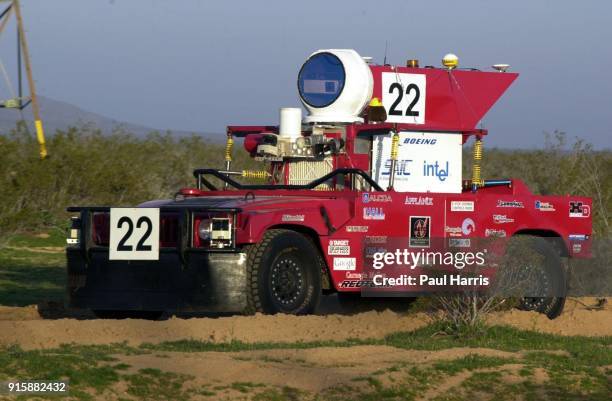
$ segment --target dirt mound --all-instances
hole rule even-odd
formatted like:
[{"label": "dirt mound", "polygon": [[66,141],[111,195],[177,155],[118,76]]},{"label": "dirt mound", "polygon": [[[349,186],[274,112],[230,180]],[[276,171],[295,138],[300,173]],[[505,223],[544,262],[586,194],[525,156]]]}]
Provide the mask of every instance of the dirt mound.
[{"label": "dirt mound", "polygon": [[492,314],[487,321],[491,324],[500,325],[507,325],[526,330],[530,330],[547,333],[571,336],[579,335],[584,336],[608,336],[612,335],[612,309],[609,302],[604,305],[600,308],[596,307],[598,301],[594,298],[582,298],[580,299],[568,299],[566,303],[565,309],[561,316],[553,320],[548,319],[546,316],[535,312],[527,312],[516,310]]},{"label": "dirt mound", "polygon": [[[88,344],[106,344],[124,342],[133,345],[190,339],[220,343],[236,340],[249,343],[259,342],[338,341],[350,339],[381,338],[397,331],[411,331],[429,324],[431,320],[425,313],[396,313],[388,310],[380,312],[372,311],[351,315],[330,314],[319,316],[262,315],[207,318],[172,318],[162,321],[133,320],[102,320],[66,318],[54,320],[41,319],[37,307],[18,308],[0,307],[0,345],[18,344],[25,349],[42,348],[53,348],[65,343]],[[515,310],[492,314],[488,320],[490,324],[508,325],[523,329],[565,335],[603,336],[612,334],[612,309],[608,304],[601,310],[589,309],[588,305],[594,305],[593,300],[581,300],[574,302],[570,300],[564,313],[557,319],[551,320],[540,314]]]},{"label": "dirt mound", "polygon": [[399,315],[390,311],[368,312],[350,316],[335,315],[319,316],[262,315],[183,319],[174,318],[164,321],[152,321],[128,319],[124,320],[82,320],[68,319],[50,320],[0,321],[0,344],[5,345],[18,342],[24,349],[39,348],[52,348],[64,343],[93,344],[107,344],[125,341],[133,345],[149,342],[154,343],[184,339],[193,339],[218,343],[236,340],[250,343],[257,342],[286,342],[334,340],[338,341],[354,338],[381,338],[390,333],[400,331],[410,331],[426,325],[429,321],[425,315]]}]

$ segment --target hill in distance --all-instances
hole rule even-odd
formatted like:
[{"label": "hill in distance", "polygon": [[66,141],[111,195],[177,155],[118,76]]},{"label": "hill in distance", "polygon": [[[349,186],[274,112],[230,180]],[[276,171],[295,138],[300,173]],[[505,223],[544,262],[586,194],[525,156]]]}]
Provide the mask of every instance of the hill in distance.
[{"label": "hill in distance", "polygon": [[[56,130],[65,130],[70,127],[81,126],[86,124],[90,124],[99,129],[106,134],[112,133],[115,129],[120,128],[125,131],[133,134],[138,137],[143,137],[154,131],[165,133],[167,129],[158,129],[141,125],[119,121],[96,113],[84,110],[74,105],[39,95],[39,101],[41,113],[46,135],[53,135]],[[15,128],[17,122],[22,119],[21,114],[16,109],[0,109],[0,132],[6,132]],[[201,136],[207,140],[214,142],[222,142],[226,139],[224,133],[215,133],[193,132],[175,130],[171,130],[172,134],[177,137],[195,135]],[[32,113],[29,105],[23,112],[24,117],[30,127],[32,127]]]}]

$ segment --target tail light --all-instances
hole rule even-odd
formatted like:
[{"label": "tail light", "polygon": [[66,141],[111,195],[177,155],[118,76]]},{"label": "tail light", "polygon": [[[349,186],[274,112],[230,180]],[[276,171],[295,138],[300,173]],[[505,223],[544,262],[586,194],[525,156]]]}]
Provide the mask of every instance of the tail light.
[{"label": "tail light", "polygon": [[72,217],[71,220],[71,226],[69,232],[69,234],[66,241],[68,245],[77,245],[80,243],[81,223],[81,219],[78,217]]},{"label": "tail light", "polygon": [[109,246],[110,226],[110,213],[106,212],[94,212],[92,220],[92,240],[95,245],[102,246]]},{"label": "tail light", "polygon": [[160,247],[175,247],[178,245],[179,229],[179,215],[176,213],[171,213],[165,214],[165,213],[160,216]]}]

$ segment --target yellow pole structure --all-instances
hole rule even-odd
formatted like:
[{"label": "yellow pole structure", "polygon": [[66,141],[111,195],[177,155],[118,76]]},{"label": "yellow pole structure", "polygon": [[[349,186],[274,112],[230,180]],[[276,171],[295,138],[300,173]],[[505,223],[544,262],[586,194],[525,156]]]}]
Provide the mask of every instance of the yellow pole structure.
[{"label": "yellow pole structure", "polygon": [[23,26],[23,21],[19,3],[19,0],[13,0],[13,6],[17,21],[19,35],[24,57],[24,61],[28,83],[30,90],[30,94],[35,123],[36,134],[39,145],[41,159],[45,159],[47,156],[43,126],[40,114],[40,110],[35,88],[35,83],[33,79],[28,47]]}]

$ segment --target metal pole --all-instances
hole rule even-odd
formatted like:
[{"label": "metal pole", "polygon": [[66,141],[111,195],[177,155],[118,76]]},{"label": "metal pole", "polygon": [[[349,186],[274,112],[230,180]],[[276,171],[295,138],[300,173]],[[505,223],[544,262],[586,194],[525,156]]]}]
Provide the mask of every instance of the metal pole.
[{"label": "metal pole", "polygon": [[17,32],[17,53],[18,75],[18,99],[20,110],[23,107],[22,102],[23,95],[22,74],[22,63],[21,50],[22,52],[21,43],[21,35],[18,29]]},{"label": "metal pole", "polygon": [[28,83],[30,89],[30,93],[37,137],[39,143],[41,159],[45,159],[47,156],[43,126],[41,118],[39,106],[35,88],[35,83],[33,79],[28,47],[23,26],[23,21],[20,7],[19,0],[14,0],[13,3],[17,20],[18,30],[18,35],[20,39],[20,43],[22,48],[24,61]]}]

